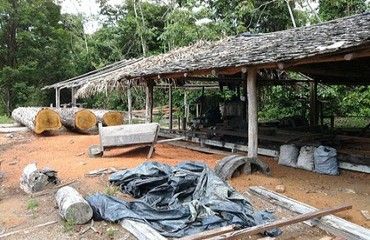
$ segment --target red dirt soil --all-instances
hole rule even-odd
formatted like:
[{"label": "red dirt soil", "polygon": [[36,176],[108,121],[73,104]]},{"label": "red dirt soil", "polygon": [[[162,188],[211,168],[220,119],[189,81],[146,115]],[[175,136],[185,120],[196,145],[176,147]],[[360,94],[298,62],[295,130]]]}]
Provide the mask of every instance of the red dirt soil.
[{"label": "red dirt soil", "polygon": [[[135,167],[146,161],[146,157],[149,147],[127,147],[105,152],[103,158],[89,158],[85,150],[91,145],[100,143],[97,135],[84,135],[67,132],[59,132],[54,134],[42,136],[29,133],[15,133],[11,139],[8,134],[0,134],[0,158],[2,162],[0,170],[5,176],[0,182],[1,186],[0,197],[0,226],[8,228],[25,221],[25,217],[15,214],[26,208],[25,200],[17,200],[16,196],[23,193],[19,187],[19,179],[25,166],[30,163],[36,162],[38,168],[49,167],[58,171],[58,177],[64,182],[76,179],[81,182],[77,188],[83,195],[99,192],[104,192],[108,182],[102,183],[102,178],[89,178],[84,175],[93,170],[114,167],[118,169]],[[286,188],[285,195],[320,209],[333,207],[350,203],[354,209],[336,214],[337,215],[366,228],[370,228],[370,223],[361,215],[360,210],[370,210],[370,174],[347,171],[341,171],[340,176],[328,176],[278,165],[275,159],[263,156],[259,158],[268,164],[272,173],[272,178],[259,173],[254,173],[250,175],[242,175],[229,181],[232,186],[239,191],[243,192],[247,190],[249,186],[263,186],[274,191],[276,185],[283,184]],[[224,155],[207,154],[189,150],[165,144],[158,144],[152,157],[152,161],[157,161],[171,165],[175,165],[180,162],[190,160],[205,162],[212,168]]]}]

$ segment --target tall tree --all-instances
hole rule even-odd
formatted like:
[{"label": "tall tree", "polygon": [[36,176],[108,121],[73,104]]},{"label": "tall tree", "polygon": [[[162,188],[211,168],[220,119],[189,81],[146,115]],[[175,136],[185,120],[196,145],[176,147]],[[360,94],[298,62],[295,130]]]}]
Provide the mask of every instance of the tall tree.
[{"label": "tall tree", "polygon": [[0,112],[10,113],[14,107],[21,105],[41,105],[43,102],[44,94],[40,94],[40,86],[54,82],[74,73],[71,69],[70,61],[66,59],[70,55],[68,34],[61,21],[60,6],[56,5],[52,0],[36,0],[32,1],[22,0],[0,0],[0,98],[2,105],[0,105]]}]

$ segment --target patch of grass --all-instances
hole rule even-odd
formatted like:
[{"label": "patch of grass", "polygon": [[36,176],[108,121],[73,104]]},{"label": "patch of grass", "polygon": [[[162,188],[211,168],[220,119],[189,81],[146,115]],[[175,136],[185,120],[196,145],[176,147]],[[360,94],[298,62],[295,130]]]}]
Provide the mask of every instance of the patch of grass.
[{"label": "patch of grass", "polygon": [[14,123],[14,121],[12,119],[5,115],[0,115],[0,124],[5,124]]},{"label": "patch of grass", "polygon": [[31,210],[33,216],[35,216],[36,211],[35,213],[36,208],[40,205],[39,204],[38,201],[35,199],[31,197],[31,199],[30,197],[27,203],[27,209],[30,210]]},{"label": "patch of grass", "polygon": [[114,235],[116,234],[118,230],[112,227],[111,227],[107,229],[106,232],[106,233],[109,238],[110,239],[114,239]]},{"label": "patch of grass", "polygon": [[108,184],[105,189],[105,194],[108,195],[113,196],[117,196],[118,193],[120,189],[119,186],[111,185],[113,184]]},{"label": "patch of grass", "polygon": [[66,221],[66,219],[63,223],[63,226],[64,232],[68,232],[73,230],[75,229],[77,225],[77,221],[73,220]]}]

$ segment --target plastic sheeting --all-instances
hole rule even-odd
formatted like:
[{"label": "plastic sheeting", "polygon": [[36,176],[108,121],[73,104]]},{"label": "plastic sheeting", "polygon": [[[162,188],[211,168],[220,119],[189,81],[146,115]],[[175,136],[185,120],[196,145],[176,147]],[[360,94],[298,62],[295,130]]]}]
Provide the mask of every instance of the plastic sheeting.
[{"label": "plastic sheeting", "polygon": [[[130,202],[114,197],[101,194],[90,195],[87,200],[94,210],[94,220],[104,220],[115,222],[127,218],[146,223],[166,237],[180,237],[219,227],[235,224],[244,228],[261,224],[268,219],[272,218],[271,214],[264,212],[254,212],[249,200],[234,190],[224,181],[219,178],[206,164],[194,162],[185,162],[173,167],[155,162],[147,162],[135,168],[121,171],[111,175],[110,182],[121,187],[122,191],[138,199]],[[276,235],[281,234],[279,229],[265,233],[269,235]]]}]

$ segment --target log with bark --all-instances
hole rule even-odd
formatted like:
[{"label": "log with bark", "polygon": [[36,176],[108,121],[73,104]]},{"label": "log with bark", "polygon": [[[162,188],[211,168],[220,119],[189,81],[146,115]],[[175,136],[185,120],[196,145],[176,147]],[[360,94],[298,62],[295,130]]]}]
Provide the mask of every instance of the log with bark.
[{"label": "log with bark", "polygon": [[91,207],[88,203],[73,187],[65,186],[57,191],[56,196],[56,200],[58,205],[59,211],[60,216],[68,222],[76,224],[85,224],[91,219],[93,215],[93,211]]},{"label": "log with bark", "polygon": [[124,118],[123,112],[108,110],[90,109],[96,116],[98,120],[98,121],[102,122],[103,126],[112,126],[119,125],[123,124]]},{"label": "log with bark", "polygon": [[62,126],[60,116],[58,113],[50,109],[41,107],[20,107],[13,110],[12,114],[12,118],[16,121],[26,126],[32,130],[36,133],[39,134],[45,131],[52,130],[59,130]]},{"label": "log with bark", "polygon": [[96,126],[97,123],[97,119],[94,113],[87,109],[77,108],[53,108],[53,110],[59,113],[61,117],[61,119],[62,125],[71,130],[84,131]]}]

